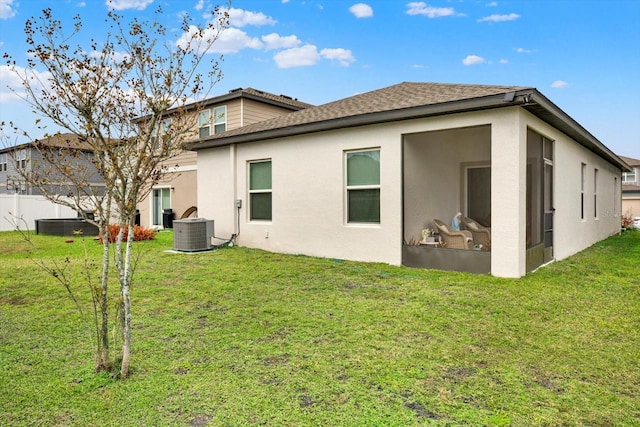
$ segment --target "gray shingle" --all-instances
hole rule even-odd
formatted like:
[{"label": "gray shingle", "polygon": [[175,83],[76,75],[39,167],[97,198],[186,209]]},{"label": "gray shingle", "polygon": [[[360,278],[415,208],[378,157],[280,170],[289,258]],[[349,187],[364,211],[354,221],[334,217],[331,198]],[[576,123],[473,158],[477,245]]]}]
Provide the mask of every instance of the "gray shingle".
[{"label": "gray shingle", "polygon": [[240,128],[218,134],[201,141],[202,142],[238,135],[242,135],[327,121],[369,114],[393,111],[428,105],[439,104],[489,96],[526,89],[518,86],[502,86],[404,82],[399,84],[346,98],[318,106],[312,107]]}]

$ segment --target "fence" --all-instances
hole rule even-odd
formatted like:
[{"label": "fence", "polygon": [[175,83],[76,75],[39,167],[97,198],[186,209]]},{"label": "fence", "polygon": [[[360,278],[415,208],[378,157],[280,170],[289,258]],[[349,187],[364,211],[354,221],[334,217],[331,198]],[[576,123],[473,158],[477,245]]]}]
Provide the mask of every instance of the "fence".
[{"label": "fence", "polygon": [[35,219],[41,219],[66,218],[73,218],[77,217],[77,212],[68,207],[57,204],[47,200],[44,196],[11,194],[0,194],[0,231],[9,231],[15,229],[15,222],[19,223],[20,227],[27,227],[33,231],[35,228]]}]

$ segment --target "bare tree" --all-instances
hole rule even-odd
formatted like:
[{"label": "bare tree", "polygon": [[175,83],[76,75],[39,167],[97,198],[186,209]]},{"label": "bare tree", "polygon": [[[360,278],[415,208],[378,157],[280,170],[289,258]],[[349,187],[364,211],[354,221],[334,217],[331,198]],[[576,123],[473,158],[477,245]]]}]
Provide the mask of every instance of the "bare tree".
[{"label": "bare tree", "polygon": [[[51,9],[45,9],[40,17],[29,19],[24,26],[31,58],[26,71],[21,73],[12,58],[5,53],[5,59],[21,79],[26,95],[25,99],[35,111],[72,135],[58,135],[54,145],[49,137],[35,143],[39,151],[39,168],[21,168],[22,178],[52,201],[72,207],[98,226],[103,237],[102,271],[99,302],[101,321],[97,341],[96,370],[113,370],[110,358],[108,286],[112,251],[119,285],[122,348],[120,374],[124,378],[130,374],[132,311],[130,295],[135,258],[132,238],[124,240],[125,232],[132,237],[137,203],[145,198],[161,176],[168,160],[180,153],[188,136],[196,125],[192,114],[185,113],[200,108],[192,100],[199,99],[221,78],[219,63],[213,59],[204,76],[197,71],[208,51],[228,24],[228,14],[217,7],[211,15],[213,19],[205,26],[196,26],[188,15],[183,16],[180,39],[167,41],[167,28],[161,24],[162,9],[158,7],[152,20],[140,22],[137,18],[127,22],[122,15],[109,11],[106,18],[109,30],[104,41],[92,39],[89,46],[72,46],[73,39],[83,31],[81,16],[75,16],[72,34],[64,34],[62,22],[55,18]],[[108,240],[111,222],[119,224],[119,233],[113,243]],[[40,82],[31,71],[39,67],[45,69],[48,80]],[[78,156],[87,156],[90,167],[79,167]],[[104,182],[103,186],[96,185],[96,174]],[[95,212],[91,217],[85,213],[88,206]]]}]

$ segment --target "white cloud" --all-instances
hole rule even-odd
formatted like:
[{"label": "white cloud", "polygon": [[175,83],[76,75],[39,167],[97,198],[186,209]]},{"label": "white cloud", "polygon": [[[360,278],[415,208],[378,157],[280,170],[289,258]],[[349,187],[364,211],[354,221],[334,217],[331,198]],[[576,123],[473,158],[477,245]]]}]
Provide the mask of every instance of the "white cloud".
[{"label": "white cloud", "polygon": [[155,0],[105,0],[105,3],[108,8],[115,10],[123,10],[130,9],[143,10]]},{"label": "white cloud", "polygon": [[338,61],[340,65],[346,67],[356,61],[351,52],[352,51],[340,48],[333,49],[321,49],[320,54],[323,58]]},{"label": "white cloud", "polygon": [[494,14],[478,19],[478,22],[499,22],[512,21],[517,19],[521,16],[515,13],[511,13],[509,14]]},{"label": "white cloud", "polygon": [[41,73],[37,71],[19,66],[0,65],[0,102],[7,102],[23,98],[27,95],[22,84],[21,76],[31,78],[30,83],[36,92],[44,85],[48,84],[51,75],[47,72]]},{"label": "white cloud", "polygon": [[561,80],[555,80],[551,85],[552,88],[564,88],[568,86],[569,84],[568,82]]},{"label": "white cloud", "polygon": [[194,7],[195,10],[199,11],[203,9],[204,7],[204,0],[199,0],[197,4]]},{"label": "white cloud", "polygon": [[509,61],[505,59],[500,59],[499,63],[501,64],[505,64],[509,63]]},{"label": "white cloud", "polygon": [[305,46],[288,49],[275,54],[273,58],[279,68],[288,68],[315,65],[321,57],[317,50],[316,46],[312,45],[305,45]]},{"label": "white cloud", "polygon": [[432,7],[423,2],[411,2],[407,4],[408,9],[406,13],[409,15],[421,15],[426,16],[429,18],[434,18],[455,15],[455,10],[452,8]]},{"label": "white cloud", "polygon": [[469,55],[463,59],[462,63],[467,66],[485,63],[486,61],[485,59],[479,56],[475,55]]},{"label": "white cloud", "polygon": [[[236,28],[228,28],[221,32],[214,29],[206,29],[203,34],[202,44],[198,50],[203,52],[211,40],[213,40],[218,37],[208,49],[206,49],[206,53],[217,53],[221,54],[230,53],[236,53],[244,48],[259,49],[263,48],[262,42],[256,38],[250,37],[243,31]],[[176,44],[184,48],[191,39],[197,30],[195,26],[191,26],[188,33],[183,34],[177,41]],[[192,43],[198,43],[197,39],[193,39]]]},{"label": "white cloud", "polygon": [[410,67],[416,69],[420,69],[425,68],[425,66],[420,64],[414,64]]},{"label": "white cloud", "polygon": [[521,48],[517,48],[516,51],[517,53],[521,53],[526,54],[531,53],[534,51],[527,49],[523,48],[519,47]]},{"label": "white cloud", "polygon": [[265,15],[261,12],[254,12],[241,9],[232,8],[228,10],[229,16],[229,25],[233,27],[255,26],[272,25],[276,24],[278,22],[270,17]]},{"label": "white cloud", "polygon": [[291,48],[299,46],[301,42],[295,35],[285,36],[281,36],[276,33],[272,33],[267,35],[261,37],[261,38],[265,45],[266,50],[280,49],[284,49]]},{"label": "white cloud", "polygon": [[16,11],[13,7],[13,0],[0,0],[0,19],[8,19],[16,15]]},{"label": "white cloud", "polygon": [[496,7],[498,6],[498,2],[497,1],[493,1],[489,3],[486,5],[489,7]]},{"label": "white cloud", "polygon": [[355,17],[360,18],[365,18],[372,17],[373,15],[373,9],[368,4],[362,3],[358,3],[353,5],[349,8],[349,10]]}]

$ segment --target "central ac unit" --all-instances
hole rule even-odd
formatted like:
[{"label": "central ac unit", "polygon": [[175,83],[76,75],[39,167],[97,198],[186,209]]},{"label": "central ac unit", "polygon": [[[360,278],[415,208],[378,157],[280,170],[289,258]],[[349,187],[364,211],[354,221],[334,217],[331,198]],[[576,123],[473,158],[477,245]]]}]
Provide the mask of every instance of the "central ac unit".
[{"label": "central ac unit", "polygon": [[201,218],[187,218],[189,219],[173,220],[174,238],[174,250],[188,252],[192,252],[208,250],[212,248],[211,240],[214,235],[214,221]]}]

